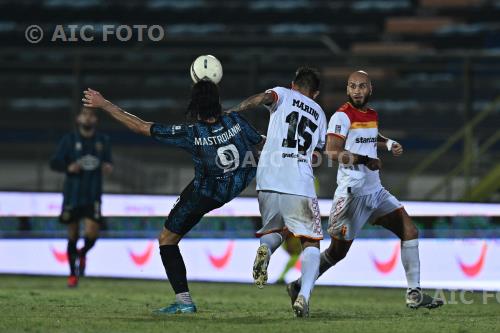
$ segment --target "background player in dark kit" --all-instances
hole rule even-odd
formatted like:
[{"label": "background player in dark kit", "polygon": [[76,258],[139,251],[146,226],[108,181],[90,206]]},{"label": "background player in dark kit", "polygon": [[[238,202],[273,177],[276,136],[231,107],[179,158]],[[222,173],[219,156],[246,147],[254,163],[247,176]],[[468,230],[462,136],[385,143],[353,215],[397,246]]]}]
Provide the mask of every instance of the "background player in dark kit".
[{"label": "background player in dark kit", "polygon": [[[83,276],[86,264],[86,254],[94,245],[98,237],[101,222],[102,173],[108,174],[112,172],[111,149],[108,136],[96,131],[97,115],[93,109],[83,107],[77,117],[77,130],[64,136],[60,142],[55,155],[51,160],[50,165],[53,170],[66,173],[63,192],[63,208],[60,217],[60,222],[68,226],[68,243],[67,250],[70,272],[68,287],[76,287],[78,283],[78,277]],[[83,218],[85,225],[85,231],[84,235],[85,241],[83,248],[77,250],[77,243],[79,236],[79,223]],[[78,267],[75,266],[78,260]]]}]

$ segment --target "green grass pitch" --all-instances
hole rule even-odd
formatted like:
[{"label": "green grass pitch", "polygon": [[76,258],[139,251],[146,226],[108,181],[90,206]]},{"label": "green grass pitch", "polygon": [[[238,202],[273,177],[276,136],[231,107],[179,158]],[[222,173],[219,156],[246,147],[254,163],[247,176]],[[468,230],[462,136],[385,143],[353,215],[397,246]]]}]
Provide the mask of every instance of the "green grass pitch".
[{"label": "green grass pitch", "polygon": [[151,310],[169,304],[173,298],[168,281],[152,281],[85,278],[77,289],[68,289],[65,285],[65,278],[51,277],[0,276],[0,332],[199,332],[288,332],[474,332],[500,332],[500,304],[493,298],[488,298],[489,304],[483,304],[483,293],[466,294],[467,300],[473,299],[473,304],[449,304],[439,309],[431,310],[424,309],[410,310],[404,306],[403,289],[328,287],[319,286],[315,288],[311,304],[311,319],[294,318],[284,286],[280,285],[270,285],[259,291],[254,285],[211,283],[190,283],[191,291],[199,310],[198,314],[162,316],[153,316]]}]

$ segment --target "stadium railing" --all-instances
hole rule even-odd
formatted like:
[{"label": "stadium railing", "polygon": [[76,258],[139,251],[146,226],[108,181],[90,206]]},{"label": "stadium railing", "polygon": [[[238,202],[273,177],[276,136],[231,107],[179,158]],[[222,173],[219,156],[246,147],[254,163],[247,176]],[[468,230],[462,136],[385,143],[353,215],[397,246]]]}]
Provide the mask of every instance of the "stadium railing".
[{"label": "stadium railing", "polygon": [[[451,170],[424,195],[424,199],[428,200],[432,200],[436,194],[442,191],[450,191],[449,187],[453,179],[463,171],[466,185],[462,197],[473,201],[477,197],[471,196],[472,186],[472,175],[471,171],[473,164],[485,158],[487,151],[495,145],[500,139],[500,130],[498,129],[474,150],[472,149],[474,132],[488,117],[500,108],[500,96],[499,96],[471,119],[460,129],[441,145],[438,147],[412,169],[403,184],[403,188],[408,188],[410,182],[419,176],[434,164],[439,163],[447,152],[458,142],[463,141],[463,157],[460,163],[456,167]],[[500,189],[500,180],[494,177],[489,182],[493,185],[486,188],[491,191],[485,195],[480,192],[476,194],[478,198],[484,199],[493,194]],[[402,193],[401,186],[397,192]],[[476,182],[481,184],[481,178]],[[495,163],[493,170],[498,166]],[[483,177],[489,177],[486,173]]]}]

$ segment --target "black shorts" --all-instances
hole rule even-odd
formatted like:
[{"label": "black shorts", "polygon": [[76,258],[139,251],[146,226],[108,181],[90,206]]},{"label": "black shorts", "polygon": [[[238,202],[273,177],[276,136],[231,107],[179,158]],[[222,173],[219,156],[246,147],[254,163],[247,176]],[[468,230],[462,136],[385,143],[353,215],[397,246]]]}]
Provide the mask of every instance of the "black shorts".
[{"label": "black shorts", "polygon": [[59,218],[60,223],[67,225],[68,224],[79,222],[81,219],[86,218],[90,219],[100,224],[103,222],[101,214],[101,202],[96,202],[93,204],[83,206],[73,207],[64,208]]},{"label": "black shorts", "polygon": [[200,220],[205,214],[224,205],[224,203],[199,194],[194,189],[194,184],[192,181],[183,191],[170,213],[164,225],[166,229],[180,235],[184,235],[190,231]]}]

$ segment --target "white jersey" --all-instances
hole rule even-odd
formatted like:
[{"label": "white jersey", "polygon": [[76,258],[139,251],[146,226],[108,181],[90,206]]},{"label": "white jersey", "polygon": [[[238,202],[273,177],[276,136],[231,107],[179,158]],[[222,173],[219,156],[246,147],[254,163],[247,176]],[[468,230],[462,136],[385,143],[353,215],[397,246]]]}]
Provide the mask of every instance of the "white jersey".
[{"label": "white jersey", "polygon": [[[365,155],[371,158],[377,158],[378,115],[375,110],[371,109],[363,111],[353,107],[350,103],[346,103],[332,116],[329,122],[327,134],[341,137],[345,139],[345,150],[355,154]],[[354,165],[348,166],[339,164],[337,176],[337,188],[335,194],[337,196],[345,196],[349,194],[356,196],[366,195],[376,192],[382,188],[378,170],[376,171],[369,170],[365,165]]]},{"label": "white jersey", "polygon": [[267,139],[260,157],[257,172],[257,190],[264,190],[316,198],[312,165],[312,154],[315,148],[323,149],[326,137],[326,117],[321,107],[313,100],[297,91],[281,87],[276,87],[267,91],[275,94],[276,101],[270,108],[271,115],[267,132]]}]

